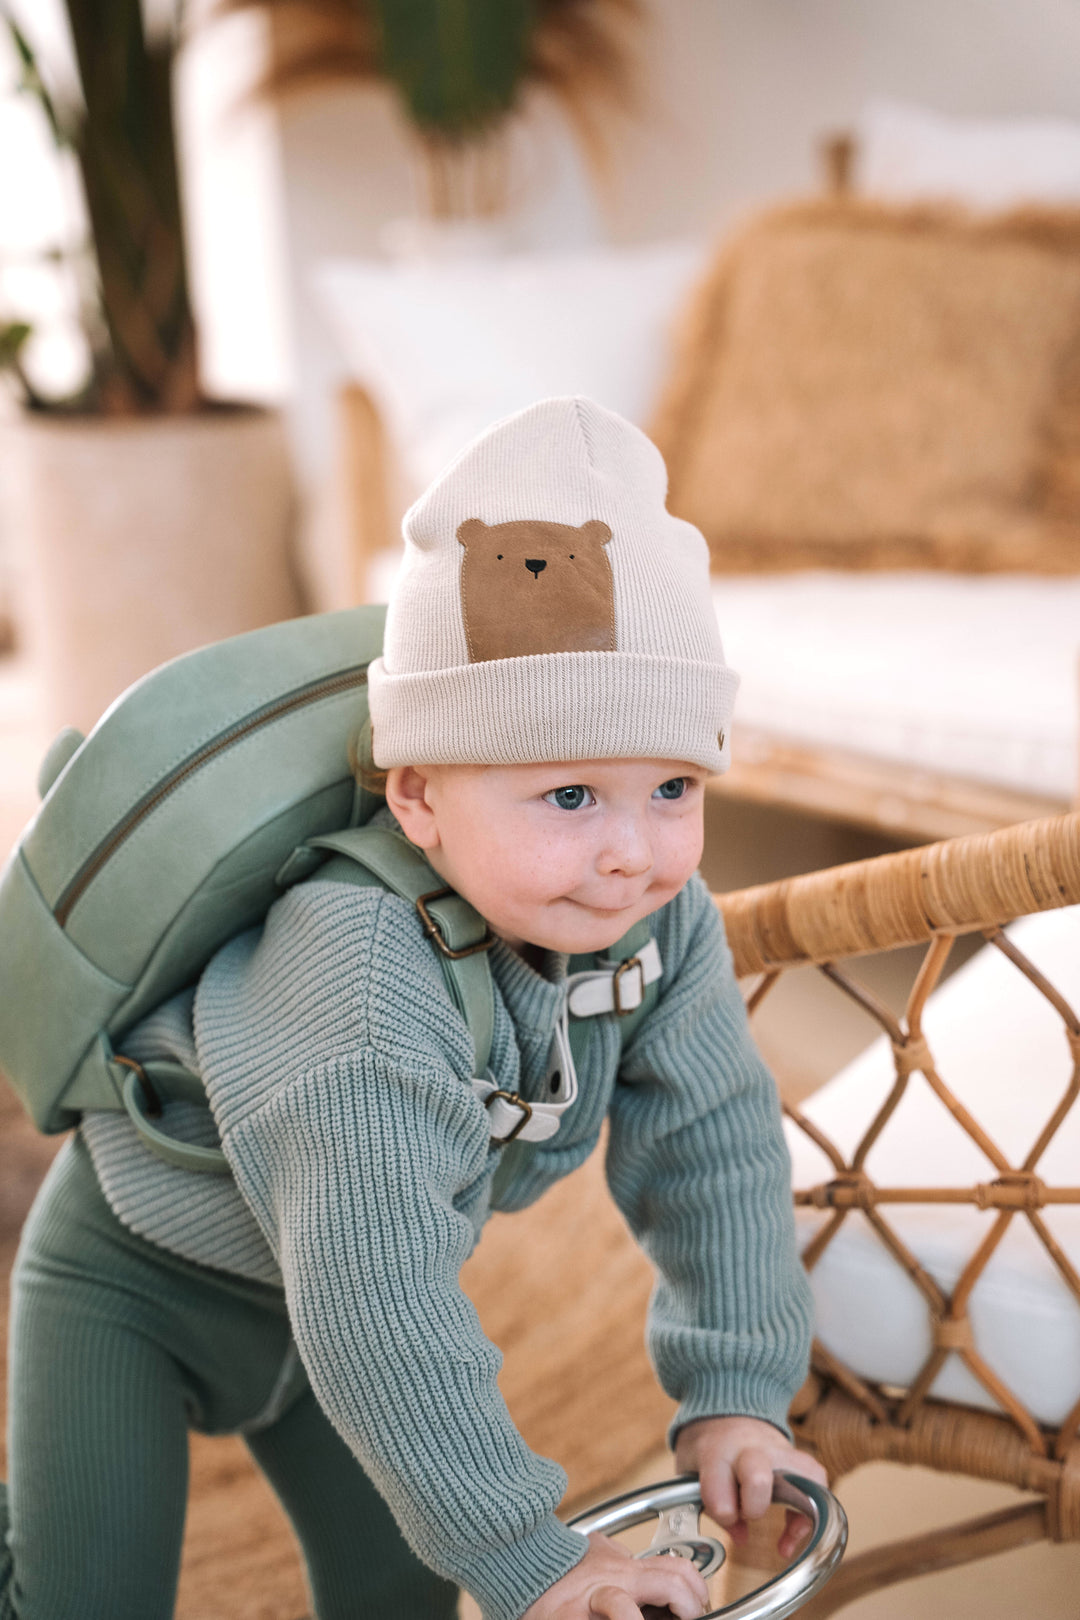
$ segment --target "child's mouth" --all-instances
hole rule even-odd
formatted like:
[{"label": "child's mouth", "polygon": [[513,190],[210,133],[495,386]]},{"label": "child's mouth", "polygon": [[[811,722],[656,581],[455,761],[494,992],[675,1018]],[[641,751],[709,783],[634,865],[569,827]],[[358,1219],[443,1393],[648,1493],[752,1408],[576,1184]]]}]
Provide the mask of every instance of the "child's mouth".
[{"label": "child's mouth", "polygon": [[618,917],[638,904],[641,896],[627,901],[617,906],[602,906],[589,902],[577,900],[576,904],[596,915],[602,917]]}]

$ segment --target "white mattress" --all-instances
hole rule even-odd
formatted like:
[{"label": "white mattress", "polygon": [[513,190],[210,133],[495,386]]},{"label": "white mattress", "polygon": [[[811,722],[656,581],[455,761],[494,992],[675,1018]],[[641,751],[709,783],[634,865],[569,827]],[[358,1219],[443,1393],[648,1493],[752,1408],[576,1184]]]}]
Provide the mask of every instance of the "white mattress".
[{"label": "white mattress", "polygon": [[[1023,1158],[1067,1087],[1072,1066],[1060,1016],[996,949],[985,947],[931,999],[923,1023],[941,1075],[1014,1165]],[[1025,1217],[1015,1216],[970,1299],[976,1347],[993,1369],[1041,1421],[1059,1423],[1080,1396],[1080,1308]],[[905,1387],[910,1384],[932,1349],[931,1325],[925,1300],[857,1211],[849,1215],[812,1273],[818,1334],[825,1345],[866,1378]],[[966,1185],[993,1180],[997,1173],[919,1075],[914,1075],[898,1109],[869,1154],[867,1169],[879,1185]],[[880,1211],[939,1284],[948,1292],[997,1214],[970,1207],[888,1205]],[[804,1112],[849,1156],[891,1084],[894,1070],[884,1036],[810,1099]],[[1080,906],[1025,919],[1008,932],[1075,1007],[1080,1007]],[[1080,1103],[1068,1116],[1037,1168],[1049,1185],[1080,1185]],[[932,1388],[936,1395],[994,1409],[993,1401],[953,1353]],[[796,1188],[831,1179],[829,1163],[803,1133],[787,1122]],[[1080,1269],[1080,1205],[1049,1207],[1042,1215],[1074,1266]],[[802,1247],[828,1216],[816,1210],[799,1210],[798,1225]]]},{"label": "white mattress", "polygon": [[716,577],[714,598],[727,658],[743,678],[736,705],[735,757],[740,722],[800,744],[845,748],[925,770],[962,776],[1068,801],[1076,794],[1080,701],[1080,577],[1040,578],[1018,575],[971,576],[932,572],[849,574],[820,571],[784,575]]}]

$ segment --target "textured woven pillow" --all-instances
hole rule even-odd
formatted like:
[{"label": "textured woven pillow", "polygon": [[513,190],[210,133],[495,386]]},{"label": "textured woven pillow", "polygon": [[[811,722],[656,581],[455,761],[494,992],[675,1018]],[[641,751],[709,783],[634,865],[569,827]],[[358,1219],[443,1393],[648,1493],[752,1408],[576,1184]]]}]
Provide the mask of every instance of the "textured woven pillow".
[{"label": "textured woven pillow", "polygon": [[670,470],[670,508],[706,532],[717,569],[774,569],[819,566],[1080,572],[1080,212],[1030,212],[979,220],[962,214],[829,200],[779,209],[753,222],[721,255],[687,311],[674,369],[651,429]]}]

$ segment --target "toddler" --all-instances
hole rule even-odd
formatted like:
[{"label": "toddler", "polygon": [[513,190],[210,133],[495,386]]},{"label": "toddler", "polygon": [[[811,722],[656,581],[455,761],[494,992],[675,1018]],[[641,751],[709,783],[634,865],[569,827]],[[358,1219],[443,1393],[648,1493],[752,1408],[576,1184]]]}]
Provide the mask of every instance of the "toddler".
[{"label": "toddler", "polygon": [[[722,660],[701,534],[667,513],[662,458],[638,429],[584,399],[550,399],[500,423],[465,451],[405,517],[406,557],[389,611],[384,656],[370,668],[371,749],[387,798],[374,823],[400,832],[489,927],[493,1017],[487,1074],[475,1075],[473,1038],[450,993],[416,907],[383,887],[319,874],[285,893],[260,928],[230,941],[191,989],[153,1013],[123,1044],[133,1059],[171,1057],[202,1074],[214,1118],[181,1102],[168,1107],[172,1134],[223,1146],[232,1177],[203,1177],[161,1162],[142,1147],[125,1115],[90,1114],[58,1157],[27,1222],[14,1280],[8,1549],[0,1554],[0,1620],[166,1620],[172,1614],[185,1506],[187,1429],[241,1433],[280,1497],[302,1543],[317,1620],[451,1620],[463,1586],[490,1620],[640,1620],[642,1605],[666,1605],[683,1620],[706,1612],[706,1587],[688,1562],[629,1558],[602,1537],[585,1538],[555,1517],[566,1477],[518,1436],[495,1384],[500,1363],[457,1279],[493,1205],[520,1210],[584,1161],[609,1121],[608,1176],[612,1195],[658,1271],[647,1334],[659,1381],[680,1403],[672,1434],[679,1469],[700,1472],[706,1507],[732,1527],[765,1512],[775,1466],[824,1477],[786,1438],[787,1407],[807,1368],[809,1293],[795,1252],[788,1169],[774,1086],[751,1041],[718,914],[699,876],[706,777],[725,768],[736,678]],[[623,1041],[619,1015],[649,992],[656,1004]]]}]

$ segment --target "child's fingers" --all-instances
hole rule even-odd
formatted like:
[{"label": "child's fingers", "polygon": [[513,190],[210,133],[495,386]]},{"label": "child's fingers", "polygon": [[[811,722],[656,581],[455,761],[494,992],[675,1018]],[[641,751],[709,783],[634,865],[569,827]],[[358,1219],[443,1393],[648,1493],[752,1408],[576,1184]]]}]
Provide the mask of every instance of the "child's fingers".
[{"label": "child's fingers", "polygon": [[668,1556],[657,1556],[634,1561],[633,1576],[625,1581],[637,1605],[647,1604],[662,1609],[666,1606],[680,1620],[697,1620],[709,1607],[708,1587],[696,1567],[686,1559]]},{"label": "child's fingers", "polygon": [[730,1463],[716,1459],[702,1469],[699,1479],[703,1507],[716,1523],[728,1529],[734,1528],[740,1517],[738,1486],[734,1470]]},{"label": "child's fingers", "polygon": [[769,1452],[760,1447],[748,1447],[739,1452],[735,1465],[735,1471],[741,1515],[746,1521],[762,1517],[771,1505],[773,1488],[773,1460]]},{"label": "child's fingers", "polygon": [[614,1586],[604,1586],[594,1590],[590,1596],[589,1607],[589,1615],[601,1620],[641,1620],[641,1610],[625,1590]]},{"label": "child's fingers", "polygon": [[[622,1586],[606,1585],[594,1589],[589,1598],[589,1614],[601,1620],[642,1620],[642,1608],[681,1620],[697,1620],[709,1607],[709,1599],[704,1583],[692,1566],[685,1565],[686,1575],[695,1579],[683,1578],[681,1571],[669,1568],[653,1572],[646,1566],[653,1561],[643,1561],[636,1569],[632,1580],[628,1579],[629,1591]],[[669,1559],[664,1561],[673,1566],[678,1561]]]},{"label": "child's fingers", "polygon": [[[785,1526],[778,1542],[778,1550],[781,1556],[791,1558],[811,1533],[812,1523],[809,1518],[793,1510],[789,1510],[786,1516]],[[789,1465],[791,1471],[805,1476],[827,1488],[828,1478],[826,1471],[819,1461],[805,1453],[800,1453],[795,1461]]]},{"label": "child's fingers", "polygon": [[778,1542],[778,1552],[782,1558],[791,1559],[811,1533],[811,1521],[795,1510],[788,1510],[785,1520],[785,1525]]}]

